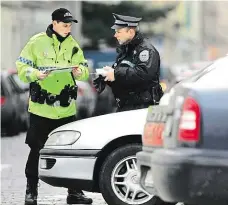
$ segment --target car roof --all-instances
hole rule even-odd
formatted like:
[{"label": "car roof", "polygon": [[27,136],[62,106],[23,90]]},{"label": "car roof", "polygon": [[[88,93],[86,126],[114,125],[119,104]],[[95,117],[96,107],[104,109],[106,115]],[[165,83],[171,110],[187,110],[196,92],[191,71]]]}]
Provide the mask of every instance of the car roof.
[{"label": "car roof", "polygon": [[[226,66],[228,67],[228,56],[224,56],[226,57],[222,57],[216,60],[212,63],[206,67],[200,69],[192,75],[182,80],[174,86],[174,88],[178,87],[184,84],[190,84],[195,82],[204,75],[214,69],[224,70],[225,65]],[[227,69],[226,69],[225,70],[227,73],[228,71]],[[222,73],[224,72],[222,71],[221,71]]]},{"label": "car roof", "polygon": [[227,64],[228,62],[228,56],[227,56],[220,58],[213,62],[216,64],[221,64],[219,63],[223,64]]}]

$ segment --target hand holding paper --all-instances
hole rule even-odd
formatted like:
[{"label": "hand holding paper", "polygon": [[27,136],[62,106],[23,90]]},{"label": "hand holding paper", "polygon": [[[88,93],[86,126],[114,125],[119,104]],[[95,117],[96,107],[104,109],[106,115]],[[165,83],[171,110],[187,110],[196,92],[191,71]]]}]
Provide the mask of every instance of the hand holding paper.
[{"label": "hand holding paper", "polygon": [[115,81],[114,70],[112,67],[106,66],[103,68],[106,72],[106,76],[105,74],[106,77],[104,81],[111,81],[111,82]]},{"label": "hand holding paper", "polygon": [[81,75],[82,75],[82,71],[79,67],[75,66],[76,67],[73,67],[72,71],[74,76],[77,77]]},{"label": "hand holding paper", "polygon": [[51,73],[47,71],[45,72],[38,71],[37,76],[38,79],[41,80],[45,79],[45,78]]}]

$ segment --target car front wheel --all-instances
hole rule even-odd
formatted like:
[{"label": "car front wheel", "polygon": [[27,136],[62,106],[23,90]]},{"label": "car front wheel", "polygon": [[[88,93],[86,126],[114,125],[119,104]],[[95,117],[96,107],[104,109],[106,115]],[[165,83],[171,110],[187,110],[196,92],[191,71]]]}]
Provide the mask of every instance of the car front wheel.
[{"label": "car front wheel", "polygon": [[113,151],[106,159],[102,166],[99,179],[99,184],[101,192],[106,202],[110,205],[129,205],[127,204],[135,205],[133,204],[142,205],[161,205],[165,204],[156,196],[151,195],[142,188],[139,183],[139,175],[137,171],[136,158],[136,153],[141,151],[141,144],[130,144],[119,148]]}]

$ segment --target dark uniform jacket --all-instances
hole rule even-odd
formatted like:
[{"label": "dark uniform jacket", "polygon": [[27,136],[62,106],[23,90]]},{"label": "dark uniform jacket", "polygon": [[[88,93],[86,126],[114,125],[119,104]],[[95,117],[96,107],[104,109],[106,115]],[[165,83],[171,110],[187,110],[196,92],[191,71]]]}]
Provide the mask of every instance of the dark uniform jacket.
[{"label": "dark uniform jacket", "polygon": [[111,82],[106,82],[111,88],[117,103],[119,110],[128,110],[147,107],[151,105],[157,104],[160,99],[162,95],[162,91],[161,87],[159,83],[160,61],[160,57],[158,52],[148,39],[143,38],[140,33],[136,33],[135,37],[126,45],[122,45],[117,48],[118,55],[115,62],[112,67],[115,69],[114,73],[115,77],[115,81]]}]

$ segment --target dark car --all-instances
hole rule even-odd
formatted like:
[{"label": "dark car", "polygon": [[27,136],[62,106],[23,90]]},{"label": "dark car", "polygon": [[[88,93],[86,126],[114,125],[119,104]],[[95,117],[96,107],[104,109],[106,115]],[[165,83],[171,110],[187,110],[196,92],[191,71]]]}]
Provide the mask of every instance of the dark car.
[{"label": "dark car", "polygon": [[29,85],[24,83],[19,80],[18,75],[14,72],[2,71],[1,74],[1,134],[4,135],[13,136],[11,135],[16,135],[20,132],[26,130],[28,126],[28,114],[27,110],[28,106],[28,91]]},{"label": "dark car", "polygon": [[[164,200],[170,202],[180,201],[192,205],[208,205],[216,204],[223,205],[228,204],[228,108],[227,104],[228,98],[228,82],[227,78],[228,74],[228,57],[224,57],[216,61],[209,66],[200,70],[191,77],[174,86],[170,91],[163,96],[158,106],[149,107],[147,120],[151,125],[150,129],[142,136],[143,146],[143,151],[137,154],[137,160],[141,175],[140,182],[143,187],[149,191],[155,188],[157,194]],[[155,142],[164,144],[162,148],[154,149]]]}]

